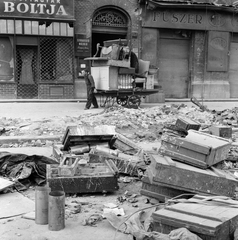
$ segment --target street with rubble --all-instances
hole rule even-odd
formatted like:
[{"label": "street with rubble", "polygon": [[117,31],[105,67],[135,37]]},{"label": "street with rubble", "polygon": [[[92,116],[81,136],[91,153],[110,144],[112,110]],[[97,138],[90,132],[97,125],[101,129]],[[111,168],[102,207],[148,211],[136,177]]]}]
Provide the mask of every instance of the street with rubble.
[{"label": "street with rubble", "polygon": [[[158,104],[148,104],[142,103],[138,109],[130,109],[115,105],[107,108],[92,109],[84,111],[85,102],[14,102],[0,103],[1,114],[0,119],[0,127],[1,131],[0,142],[1,152],[25,154],[29,156],[36,155],[52,158],[53,146],[61,144],[67,127],[72,126],[86,126],[97,127],[101,125],[114,126],[117,133],[122,135],[135,144],[147,154],[158,154],[161,142],[161,138],[165,132],[165,127],[175,123],[178,117],[185,117],[197,122],[201,125],[201,131],[206,132],[209,127],[215,124],[231,127],[233,131],[230,141],[236,142],[236,135],[238,127],[237,117],[237,102],[203,102],[210,111],[204,111],[189,101],[182,101],[178,102],[169,102]],[[113,226],[103,214],[106,207],[113,206],[124,211],[119,218],[122,223],[127,221],[144,209],[155,210],[164,206],[158,199],[140,194],[142,186],[142,177],[124,173],[119,175],[118,180],[119,190],[112,192],[77,194],[66,194],[65,201],[65,228],[59,231],[50,231],[47,225],[40,225],[35,223],[34,213],[35,209],[35,196],[36,184],[22,182],[22,186],[16,185],[2,189],[0,195],[1,208],[0,213],[0,240],[34,240],[75,239],[102,240],[111,239],[116,240],[133,239],[131,232],[122,231],[120,224]],[[21,182],[21,180],[5,175],[0,171],[1,176],[12,181]],[[232,153],[235,158],[238,154],[235,149]],[[134,231],[141,231],[134,225]],[[8,195],[14,197],[4,198]],[[136,239],[146,239],[141,237]]]}]

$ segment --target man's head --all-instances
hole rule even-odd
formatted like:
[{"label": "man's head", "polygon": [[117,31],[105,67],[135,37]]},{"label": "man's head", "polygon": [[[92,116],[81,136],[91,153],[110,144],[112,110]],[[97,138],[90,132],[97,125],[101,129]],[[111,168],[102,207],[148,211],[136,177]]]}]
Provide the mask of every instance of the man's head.
[{"label": "man's head", "polygon": [[89,69],[87,68],[81,71],[81,72],[83,76],[90,74],[89,73]]}]

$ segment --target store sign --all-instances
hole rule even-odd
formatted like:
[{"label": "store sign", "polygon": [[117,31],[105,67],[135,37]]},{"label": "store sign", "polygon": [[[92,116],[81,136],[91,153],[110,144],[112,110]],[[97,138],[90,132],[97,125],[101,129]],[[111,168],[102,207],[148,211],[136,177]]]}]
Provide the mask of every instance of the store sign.
[{"label": "store sign", "polygon": [[72,0],[0,0],[0,16],[2,17],[6,16],[10,17],[20,17],[48,19],[73,20],[74,18],[74,1]]},{"label": "store sign", "polygon": [[203,11],[187,9],[177,9],[175,10],[167,9],[148,10],[144,13],[143,18],[143,27],[166,28],[182,29],[193,30],[206,30],[238,32],[238,17],[233,15],[232,16],[225,13],[222,14],[218,12],[212,11]]},{"label": "store sign", "polygon": [[75,37],[75,48],[76,52],[75,55],[78,56],[85,57],[89,57],[91,53],[91,43],[90,38],[87,38],[86,35],[80,34],[76,34]]}]

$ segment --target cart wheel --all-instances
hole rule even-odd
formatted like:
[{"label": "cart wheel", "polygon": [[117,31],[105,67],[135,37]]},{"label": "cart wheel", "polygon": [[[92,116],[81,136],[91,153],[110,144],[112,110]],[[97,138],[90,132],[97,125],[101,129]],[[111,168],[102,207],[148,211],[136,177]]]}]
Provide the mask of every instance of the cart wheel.
[{"label": "cart wheel", "polygon": [[123,106],[127,105],[128,97],[129,96],[125,96],[123,97],[117,97],[116,102],[117,100],[117,104]]},{"label": "cart wheel", "polygon": [[127,101],[128,106],[131,107],[135,106],[138,107],[140,106],[141,100],[140,96],[133,95],[129,97]]}]

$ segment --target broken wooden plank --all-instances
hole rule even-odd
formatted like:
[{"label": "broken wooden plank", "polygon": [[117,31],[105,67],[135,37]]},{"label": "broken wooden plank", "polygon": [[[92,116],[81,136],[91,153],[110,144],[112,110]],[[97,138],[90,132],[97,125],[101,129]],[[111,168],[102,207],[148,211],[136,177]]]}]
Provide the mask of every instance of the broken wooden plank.
[{"label": "broken wooden plank", "polygon": [[121,134],[117,133],[111,140],[110,142],[110,146],[113,148],[115,148],[123,152],[137,152],[142,149],[135,143]]},{"label": "broken wooden plank", "polygon": [[121,154],[119,155],[123,157],[117,157],[112,155],[104,154],[106,155],[100,154],[92,154],[90,153],[89,155],[90,159],[89,161],[91,162],[100,161],[104,162],[106,160],[110,160],[114,163],[118,170],[118,172],[124,174],[132,176],[138,176],[138,173],[140,170],[145,171],[147,166],[144,161],[144,160],[141,159],[140,156],[134,156],[125,154]]}]

